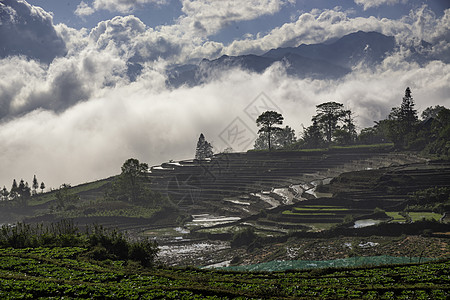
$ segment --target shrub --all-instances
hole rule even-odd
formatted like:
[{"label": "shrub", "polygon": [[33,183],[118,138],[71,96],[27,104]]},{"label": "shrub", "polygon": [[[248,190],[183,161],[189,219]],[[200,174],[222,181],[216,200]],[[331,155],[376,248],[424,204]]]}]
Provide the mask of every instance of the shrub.
[{"label": "shrub", "polygon": [[138,261],[144,266],[147,267],[152,266],[154,262],[154,258],[156,257],[158,250],[157,243],[153,241],[146,239],[147,240],[143,240],[133,243],[129,251],[129,258],[133,260]]},{"label": "shrub", "polygon": [[252,227],[248,227],[235,233],[231,241],[231,247],[249,246],[250,245],[254,242],[256,241],[257,237],[256,233]]},{"label": "shrub", "polygon": [[115,230],[106,230],[102,227],[96,225],[91,228],[87,228],[86,232],[82,233],[71,222],[65,221],[48,224],[34,224],[34,225],[19,223],[15,225],[5,225],[0,228],[0,247],[24,248],[31,247],[52,247],[56,246],[71,247],[84,247],[89,250],[83,256],[96,260],[117,259],[126,260],[130,259],[138,262],[147,267],[153,265],[158,249],[156,242],[146,240],[138,241],[131,241],[123,234]]}]

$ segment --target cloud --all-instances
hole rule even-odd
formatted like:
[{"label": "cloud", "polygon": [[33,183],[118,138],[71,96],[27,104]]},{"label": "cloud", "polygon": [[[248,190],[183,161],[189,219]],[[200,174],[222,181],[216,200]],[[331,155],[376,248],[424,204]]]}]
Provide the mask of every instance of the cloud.
[{"label": "cloud", "polygon": [[167,0],[95,0],[90,7],[85,1],[81,1],[77,7],[75,11],[76,15],[81,17],[90,15],[100,10],[107,10],[111,12],[129,13],[133,12],[136,7],[147,4],[163,5],[167,3]]},{"label": "cloud", "polygon": [[282,26],[275,28],[265,35],[260,34],[254,39],[250,38],[234,41],[230,44],[224,47],[223,53],[230,55],[236,55],[253,53],[256,54],[261,54],[271,49],[282,47],[295,47],[301,44],[309,44],[326,42],[328,40],[338,38],[344,35],[361,30],[366,32],[375,31],[382,33],[389,36],[394,36],[398,43],[409,46],[418,46],[421,40],[438,44],[442,41],[448,41],[450,33],[450,11],[448,8],[442,17],[438,18],[435,15],[425,4],[415,10],[411,10],[409,15],[396,20],[395,19],[377,18],[373,16],[367,18],[359,17],[351,17],[351,13],[342,10],[338,7],[331,9],[320,10],[316,9],[301,14],[296,21],[283,24]]},{"label": "cloud", "polygon": [[[449,60],[449,30],[450,10],[446,10],[442,18],[437,18],[425,5],[399,20],[392,20],[373,18],[352,18],[338,8],[331,10],[316,10],[300,15],[295,22],[287,23],[265,35],[234,42],[227,46],[204,38],[189,38],[193,32],[176,32],[173,28],[182,24],[165,26],[155,29],[147,27],[140,19],[134,16],[117,17],[100,23],[89,32],[85,29],[76,30],[61,24],[51,28],[64,42],[68,50],[66,56],[58,58],[48,65],[14,56],[0,60],[0,118],[12,118],[39,108],[55,111],[62,111],[81,101],[88,101],[94,97],[99,97],[109,90],[129,84],[144,75],[155,88],[164,89],[164,71],[167,65],[187,62],[205,57],[217,57],[224,53],[237,55],[248,53],[261,53],[280,46],[294,46],[300,42],[311,43],[320,42],[361,29],[367,31],[374,30],[393,35],[400,41],[410,40],[413,45],[423,37],[434,43],[433,49],[421,49],[425,54],[447,61]],[[236,20],[244,18],[244,12],[249,8],[230,5],[213,13],[205,1],[197,3],[190,8],[191,2],[185,1],[186,18],[201,20],[215,19],[217,15],[220,20]],[[251,10],[248,16],[255,17],[261,14],[275,12],[283,2],[259,2]],[[51,16],[43,11],[28,5],[28,12],[36,10],[38,15],[45,15],[51,22]],[[399,56],[411,55],[409,48],[404,48]],[[3,14],[13,19],[19,18],[15,9],[15,13]],[[224,24],[219,21],[209,28],[218,28]],[[265,3],[266,9],[258,7]]]},{"label": "cloud", "polygon": [[279,12],[283,5],[288,5],[292,1],[280,0],[263,0],[241,1],[236,0],[226,1],[196,0],[181,0],[183,14],[171,25],[162,26],[157,28],[158,32],[165,35],[170,40],[175,41],[180,45],[181,51],[179,58],[179,62],[197,62],[205,57],[212,58],[216,58],[222,54],[225,47],[222,43],[210,40],[209,37],[236,22],[252,20],[265,15],[272,15]]},{"label": "cloud", "polygon": [[262,91],[279,106],[287,124],[301,134],[301,123],[308,127],[316,105],[328,101],[339,101],[355,112],[357,124],[360,129],[373,124],[372,122],[386,117],[391,107],[400,105],[406,86],[410,86],[418,109],[422,110],[431,105],[441,104],[450,107],[449,95],[450,65],[435,61],[423,66],[405,62],[401,56],[388,59],[376,70],[359,69],[341,80],[301,80],[286,76],[281,65],[274,65],[262,74],[255,74],[236,69],[218,74],[217,79],[207,84],[191,88],[185,87],[171,91],[163,88],[163,79],[151,68],[146,68],[134,83],[107,88],[98,96],[91,96],[89,101],[80,102],[59,113],[39,109],[3,124],[0,128],[1,151],[0,164],[5,171],[0,176],[0,183],[9,184],[12,178],[31,178],[35,174],[53,188],[64,182],[74,184],[106,177],[120,172],[120,166],[127,158],[134,157],[153,165],[172,159],[185,159],[193,156],[198,135],[203,132],[216,149],[224,149],[228,145],[219,137],[238,116],[253,132],[257,131],[255,121],[248,117],[244,111]]},{"label": "cloud", "polygon": [[[393,20],[374,18],[355,18],[341,9],[315,10],[301,14],[295,21],[276,28],[267,34],[260,34],[226,45],[208,38],[231,23],[277,12],[286,1],[257,1],[225,6],[226,1],[220,1],[215,12],[212,2],[201,2],[183,1],[184,15],[172,25],[150,28],[135,16],[116,17],[100,23],[90,31],[70,28],[63,24],[49,27],[66,45],[67,53],[47,63],[17,55],[10,56],[0,59],[0,162],[2,169],[0,183],[8,187],[13,178],[31,181],[34,173],[50,187],[57,187],[63,182],[75,184],[110,176],[119,173],[121,164],[128,158],[133,157],[153,165],[172,159],[192,158],[200,131],[218,150],[228,147],[220,136],[237,117],[254,132],[258,131],[254,121],[243,112],[262,91],[280,107],[286,123],[300,134],[301,124],[308,125],[317,105],[326,101],[339,101],[354,111],[359,129],[371,125],[373,121],[385,118],[391,107],[399,105],[406,86],[410,86],[418,109],[438,104],[449,107],[450,66],[443,61],[434,61],[423,65],[407,62],[410,49],[406,47],[386,58],[378,68],[370,70],[361,67],[339,80],[322,80],[298,79],[287,76],[282,64],[275,64],[262,74],[256,74],[237,69],[214,71],[214,79],[200,86],[166,90],[164,71],[167,65],[186,62],[205,57],[211,58],[226,53],[235,55],[251,52],[263,52],[276,47],[320,42],[359,30],[369,31],[373,30],[394,36],[405,45],[417,45],[415,41],[423,38],[435,44],[430,51],[446,55],[448,50],[450,10],[446,10],[442,17],[438,18],[423,5],[404,18]],[[19,18],[20,11],[2,4],[3,16],[8,24]],[[51,21],[52,16],[38,9],[41,15]],[[198,37],[197,31],[205,32]]]},{"label": "cloud", "polygon": [[37,59],[45,63],[50,63],[55,57],[64,56],[66,53],[65,43],[57,33],[54,28],[52,15],[46,12],[41,8],[33,6],[24,1],[8,0],[0,2],[0,58],[15,55],[24,55],[30,58]]},{"label": "cloud", "polygon": [[[49,65],[44,64],[17,56],[8,57],[0,61],[0,118],[11,118],[31,111],[40,108],[56,111],[62,111],[81,101],[87,101],[92,97],[101,95],[106,90],[129,83],[137,78],[143,70],[147,72],[146,76],[156,69],[161,71],[152,74],[159,78],[163,77],[161,69],[172,60],[176,60],[181,51],[179,45],[171,43],[164,35],[147,27],[137,18],[133,16],[116,17],[111,20],[101,22],[89,33],[85,30],[78,31],[59,24],[56,29],[70,47],[66,56],[57,58]],[[158,78],[157,82],[165,81]]]},{"label": "cloud", "polygon": [[179,18],[179,23],[192,29],[198,34],[209,36],[216,33],[221,29],[231,24],[232,22],[236,22],[255,19],[264,15],[271,15],[279,11],[287,2],[282,0],[262,0],[242,1],[236,0],[222,1],[200,0],[182,0],[182,12],[186,15]]},{"label": "cloud", "polygon": [[81,17],[92,15],[95,11],[95,9],[83,1],[77,6],[77,7],[74,13],[78,16]]},{"label": "cloud", "polygon": [[400,3],[405,4],[409,1],[407,0],[354,0],[355,3],[359,5],[362,5],[364,10],[369,10],[367,9],[378,7],[384,5],[395,5]]},{"label": "cloud", "polygon": [[180,44],[172,42],[173,38],[147,27],[139,18],[130,15],[125,17],[117,16],[110,20],[100,22],[89,34],[90,40],[94,43],[97,50],[101,51],[107,49],[116,51],[120,57],[130,59],[141,62],[148,61],[153,61],[159,59],[170,59],[176,56],[180,53]]}]

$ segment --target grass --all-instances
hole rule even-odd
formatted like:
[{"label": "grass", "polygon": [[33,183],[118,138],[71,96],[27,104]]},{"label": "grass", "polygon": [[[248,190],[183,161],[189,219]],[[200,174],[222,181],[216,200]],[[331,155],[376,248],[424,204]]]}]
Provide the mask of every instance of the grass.
[{"label": "grass", "polygon": [[313,228],[313,232],[328,230],[337,225],[339,224],[337,223],[310,223],[306,224],[301,224],[307,226],[308,226]]},{"label": "grass", "polygon": [[327,193],[319,192],[315,191],[315,193],[318,199],[319,198],[332,198],[333,194],[331,193]]},{"label": "grass", "polygon": [[378,144],[363,144],[359,145],[341,146],[332,146],[329,148],[334,149],[352,149],[371,148],[375,148],[388,147],[392,147],[395,145],[392,143],[382,143]]},{"label": "grass", "polygon": [[282,214],[287,215],[307,216],[312,215],[319,216],[317,215],[330,216],[335,216],[335,214],[334,213],[326,212],[325,213],[319,212],[300,212],[300,213],[289,211],[291,210],[286,210],[282,212]]},{"label": "grass", "polygon": [[404,222],[406,221],[404,217],[399,214],[399,212],[385,212],[387,216],[388,215],[391,218],[393,219],[389,222]]},{"label": "grass", "polygon": [[[104,180],[99,180],[94,182],[83,184],[73,187],[70,188],[69,191],[70,194],[76,194],[89,191],[98,189],[102,187],[110,182],[110,179],[102,179]],[[31,198],[28,203],[30,206],[34,206],[43,204],[52,201],[56,200],[56,194],[57,190],[52,191],[41,194],[39,193]]]},{"label": "grass", "polygon": [[336,211],[346,211],[350,210],[348,208],[338,207],[331,207],[323,206],[321,207],[316,207],[318,208],[310,207],[294,207],[294,210],[299,211]]},{"label": "grass", "polygon": [[442,216],[443,215],[435,213],[429,212],[408,212],[408,214],[413,222],[418,221],[420,221],[424,219],[428,220],[432,220],[439,221]]}]

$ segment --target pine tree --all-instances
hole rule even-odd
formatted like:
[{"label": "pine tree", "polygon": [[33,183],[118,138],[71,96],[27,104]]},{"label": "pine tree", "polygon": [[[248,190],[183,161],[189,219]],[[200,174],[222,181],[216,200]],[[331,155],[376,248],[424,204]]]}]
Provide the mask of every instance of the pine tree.
[{"label": "pine tree", "polygon": [[10,197],[14,200],[18,195],[18,186],[16,180],[17,179],[13,179],[12,187],[11,188],[10,193]]},{"label": "pine tree", "polygon": [[256,121],[258,127],[261,127],[258,132],[259,133],[267,133],[267,139],[269,151],[270,151],[272,147],[271,146],[272,139],[271,135],[277,131],[281,131],[284,129],[274,126],[275,125],[282,125],[284,119],[282,115],[281,114],[274,111],[266,111],[259,116]]},{"label": "pine tree", "polygon": [[8,198],[9,194],[10,194],[5,186],[4,186],[2,190],[1,191],[2,200],[4,201],[8,200]]},{"label": "pine tree", "polygon": [[25,183],[23,179],[22,178],[18,186],[18,191],[19,195],[23,195],[21,194],[24,192],[25,188],[26,188]]},{"label": "pine tree", "polygon": [[44,190],[46,186],[45,186],[44,182],[41,182],[40,186],[41,192],[42,194]]},{"label": "pine tree", "polygon": [[415,105],[412,97],[410,88],[408,86],[405,91],[405,95],[402,102],[400,109],[400,120],[405,123],[406,126],[410,128],[415,125],[418,121],[417,110],[414,109],[414,105]]},{"label": "pine tree", "polygon": [[37,193],[36,191],[39,187],[39,184],[37,180],[36,175],[34,175],[32,186],[33,190],[33,194],[32,192],[33,195]]},{"label": "pine tree", "polygon": [[199,139],[197,143],[196,150],[195,158],[199,160],[203,160],[207,158],[211,158],[213,156],[213,152],[212,145],[208,142],[206,140],[202,132],[199,137]]},{"label": "pine tree", "polygon": [[310,126],[306,128],[304,128],[302,139],[302,146],[306,148],[319,148],[324,146],[325,145],[325,141],[322,134],[321,129],[316,120],[313,120],[313,124]]},{"label": "pine tree", "polygon": [[26,206],[29,198],[30,198],[31,194],[31,190],[27,181],[26,184],[22,178],[17,189],[17,192],[19,197],[20,203],[22,206]]},{"label": "pine tree", "polygon": [[411,91],[409,87],[407,87],[400,107],[393,107],[388,117],[387,123],[388,131],[387,130],[388,136],[394,143],[397,148],[407,148],[408,144],[408,141],[414,139],[415,134],[418,121],[417,111],[414,108],[414,103],[413,99],[411,95]]}]

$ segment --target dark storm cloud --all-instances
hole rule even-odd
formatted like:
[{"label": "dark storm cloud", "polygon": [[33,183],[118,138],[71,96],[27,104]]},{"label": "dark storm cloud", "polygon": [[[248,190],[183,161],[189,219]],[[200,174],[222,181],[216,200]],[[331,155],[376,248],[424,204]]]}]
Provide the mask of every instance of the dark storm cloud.
[{"label": "dark storm cloud", "polygon": [[4,57],[16,55],[24,55],[30,58],[37,59],[44,63],[49,63],[56,57],[66,55],[66,47],[64,42],[54,29],[52,22],[52,16],[40,8],[29,5],[27,2],[14,0],[5,0],[0,3],[0,57]]}]

